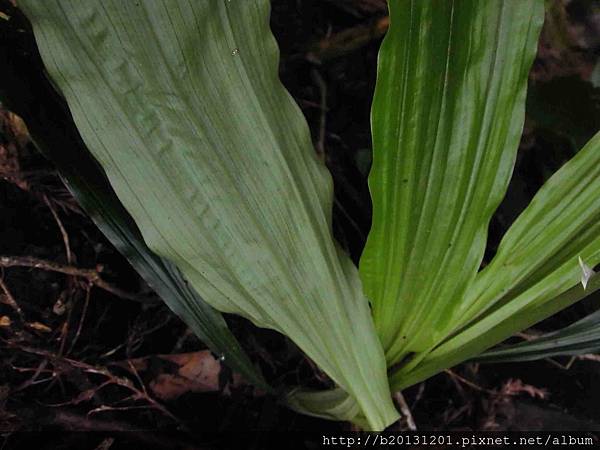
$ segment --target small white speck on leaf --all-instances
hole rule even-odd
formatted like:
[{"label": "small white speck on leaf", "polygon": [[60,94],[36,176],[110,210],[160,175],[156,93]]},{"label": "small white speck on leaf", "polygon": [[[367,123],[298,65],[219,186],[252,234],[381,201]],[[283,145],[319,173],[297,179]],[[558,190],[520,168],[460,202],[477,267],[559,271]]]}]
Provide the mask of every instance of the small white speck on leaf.
[{"label": "small white speck on leaf", "polygon": [[239,54],[239,50],[238,48],[234,48],[231,52],[232,56],[234,56],[238,54]]},{"label": "small white speck on leaf", "polygon": [[581,268],[582,273],[581,280],[582,285],[585,291],[589,280],[595,273],[589,266],[588,267],[579,255],[579,264]]}]

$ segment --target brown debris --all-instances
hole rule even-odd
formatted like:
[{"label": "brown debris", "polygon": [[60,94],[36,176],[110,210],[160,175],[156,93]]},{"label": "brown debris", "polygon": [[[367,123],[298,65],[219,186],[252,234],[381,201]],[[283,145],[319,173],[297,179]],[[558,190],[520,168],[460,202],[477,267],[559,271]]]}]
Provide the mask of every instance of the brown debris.
[{"label": "brown debris", "polygon": [[306,59],[317,63],[342,56],[360,48],[375,40],[380,39],[385,33],[389,25],[389,17],[385,16],[375,20],[368,24],[354,27],[326,37],[315,43],[306,54]]},{"label": "brown debris", "polygon": [[366,15],[370,15],[387,12],[387,0],[329,0],[329,2],[334,4],[339,8],[357,17],[362,17]]},{"label": "brown debris", "polygon": [[0,256],[0,267],[4,268],[15,267],[27,267],[55,272],[86,279],[89,283],[109,292],[118,297],[130,300],[139,301],[145,300],[137,295],[129,293],[107,282],[101,278],[100,274],[103,270],[103,266],[97,266],[96,269],[83,269],[72,266],[65,265],[54,262],[31,257],[7,256]]},{"label": "brown debris", "polygon": [[[222,364],[208,350],[171,355],[158,355],[130,360],[126,363],[118,363],[125,368],[129,364],[136,370],[142,372],[148,371],[152,360],[163,364],[163,370],[148,383],[148,387],[156,397],[162,400],[173,400],[187,393],[216,392],[221,390],[219,379]],[[232,382],[228,387],[236,387],[242,384],[242,379],[235,373]]]},{"label": "brown debris", "polygon": [[23,190],[29,190],[30,186],[21,171],[18,156],[19,149],[26,145],[29,140],[27,130],[22,120],[14,114],[4,111],[0,111],[0,131],[5,138],[0,141],[0,178],[16,185]]},{"label": "brown debris", "polygon": [[518,395],[522,393],[526,393],[533,398],[546,399],[550,393],[545,389],[536,387],[532,385],[524,383],[519,379],[509,379],[503,386],[500,391],[500,395],[504,395],[513,396]]},{"label": "brown debris", "polygon": [[548,81],[553,78],[572,76],[578,76],[585,80],[589,79],[596,63],[596,58],[593,48],[600,46],[600,19],[592,17],[584,23],[574,23],[569,16],[566,8],[572,0],[556,0],[548,3],[545,20],[538,45],[538,52],[535,63],[529,77],[534,81]]},{"label": "brown debris", "polygon": [[35,321],[37,322],[32,322],[25,324],[31,329],[45,333],[48,333],[52,331],[52,329],[46,325],[40,322]]}]

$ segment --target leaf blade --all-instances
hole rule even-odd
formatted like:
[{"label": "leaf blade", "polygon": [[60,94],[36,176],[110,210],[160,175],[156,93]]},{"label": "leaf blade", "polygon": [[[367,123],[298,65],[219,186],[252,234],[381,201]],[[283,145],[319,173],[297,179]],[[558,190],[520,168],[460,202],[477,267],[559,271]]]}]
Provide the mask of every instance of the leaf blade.
[{"label": "leaf blade", "polygon": [[[246,380],[268,391],[272,390],[251,362],[228,327],[222,315],[207,304],[183,280],[179,271],[170,263],[152,253],[145,244],[137,227],[114,193],[101,168],[89,153],[75,127],[62,98],[58,95],[43,74],[43,67],[35,48],[33,37],[16,30],[21,27],[27,29],[27,23],[21,23],[21,17],[15,12],[12,21],[19,20],[19,25],[12,30],[4,23],[0,48],[0,62],[3,68],[0,78],[0,99],[12,110],[24,118],[36,146],[56,167],[74,197],[106,237],[128,260],[135,269],[177,315],[183,319],[200,339],[214,352],[225,357],[227,365],[244,376]],[[21,41],[26,35],[28,40]]]},{"label": "leaf blade", "polygon": [[507,303],[525,292],[539,296],[538,303],[548,300],[582,280],[582,270],[579,259],[593,266],[600,263],[600,133],[597,133],[582,150],[549,179],[504,236],[497,252],[490,264],[479,273],[465,303],[462,311],[463,323],[467,323],[488,310]]},{"label": "leaf blade", "polygon": [[373,303],[374,318],[389,364],[394,364],[413,352],[427,351],[450,330],[461,299],[477,273],[485,247],[488,222],[506,190],[513,166],[524,118],[525,90],[528,70],[535,54],[537,37],[543,20],[543,3],[539,1],[505,2],[452,1],[439,3],[405,0],[390,3],[391,25],[380,51],[377,83],[372,112],[374,158],[369,180],[373,203],[373,224],[359,267],[367,295]]},{"label": "leaf blade", "polygon": [[406,366],[390,376],[391,389],[403,389],[426,379],[444,369],[455,365],[475,357],[489,348],[513,335],[517,331],[525,329],[584,298],[590,293],[600,290],[600,276],[596,275],[590,280],[589,291],[584,291],[582,287],[577,285],[564,292],[552,301],[544,303],[528,314],[514,314],[514,310],[502,311],[503,319],[499,320],[495,317],[489,316],[442,345],[428,355],[413,367]]},{"label": "leaf blade", "polygon": [[506,233],[495,256],[487,267],[479,273],[465,301],[461,316],[453,335],[420,360],[407,364],[392,377],[392,385],[397,386],[416,382],[442,368],[471,358],[510,337],[515,333],[531,326],[592,293],[600,287],[600,278],[597,274],[590,277],[586,290],[581,284],[580,257],[592,266],[600,263],[600,133],[597,133],[583,149],[548,180]]},{"label": "leaf blade", "polygon": [[530,361],[559,356],[573,356],[598,352],[600,348],[600,310],[593,313],[566,327],[551,333],[544,334],[531,340],[520,343],[489,350],[475,358],[474,361],[486,363]]},{"label": "leaf blade", "polygon": [[[338,252],[331,237],[330,222],[332,188],[328,172],[315,158],[305,120],[277,77],[277,48],[268,26],[268,1],[206,3],[179,1],[99,2],[63,2],[23,2],[32,19],[43,57],[55,81],[61,86],[84,140],[107,173],[113,188],[140,228],[147,245],[158,254],[174,262],[203,297],[220,311],[240,314],[259,325],[286,333],[336,382],[355,397],[373,429],[380,429],[398,418],[389,393],[383,353],[370,318],[368,303],[357,288],[358,274],[347,257]],[[359,356],[358,348],[370,349]]]}]

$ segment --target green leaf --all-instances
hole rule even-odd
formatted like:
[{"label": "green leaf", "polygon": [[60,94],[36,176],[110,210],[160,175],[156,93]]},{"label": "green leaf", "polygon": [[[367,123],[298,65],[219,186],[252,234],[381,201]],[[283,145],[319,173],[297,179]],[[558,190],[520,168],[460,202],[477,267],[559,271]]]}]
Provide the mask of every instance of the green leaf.
[{"label": "green leaf", "polygon": [[517,332],[525,329],[586,297],[591,293],[600,290],[600,276],[596,275],[591,280],[585,292],[581,285],[576,285],[560,295],[534,309],[521,314],[515,314],[511,304],[506,306],[497,314],[484,318],[475,325],[442,345],[413,367],[409,364],[391,375],[390,382],[393,390],[400,390],[424,380],[444,369],[475,357],[494,345],[503,341]]},{"label": "green leaf", "polygon": [[390,366],[415,353],[425,353],[442,340],[460,317],[461,303],[478,270],[485,250],[488,224],[507,188],[523,126],[527,75],[536,51],[537,40],[543,19],[543,2],[539,0],[459,0],[438,2],[430,1],[401,0],[389,2],[391,25],[380,50],[377,82],[372,111],[373,145],[374,156],[369,181],[373,202],[373,224],[359,267],[367,296],[372,302],[375,323]]},{"label": "green leaf", "polygon": [[322,391],[296,390],[290,392],[286,398],[287,405],[292,409],[300,413],[331,420],[340,420],[353,421],[360,415],[360,410],[357,403],[344,391],[338,388],[327,391]]},{"label": "green leaf", "polygon": [[202,300],[197,293],[186,284],[178,270],[166,260],[157,256],[148,249],[137,227],[114,193],[101,168],[89,153],[78,133],[62,98],[57,94],[43,73],[43,67],[35,49],[32,35],[18,31],[28,28],[16,10],[10,24],[0,24],[0,66],[4,67],[0,74],[0,98],[5,105],[25,119],[30,133],[38,149],[55,164],[61,176],[78,202],[108,239],[129,261],[136,270],[167,304],[176,313],[182,318],[200,339],[214,352],[224,357],[226,364],[243,375],[246,380],[266,390],[271,390],[230,331],[222,315]]},{"label": "green leaf", "polygon": [[268,0],[206,2],[143,0],[135,1],[49,0],[43,2],[28,0],[21,2],[33,24],[40,51],[49,72],[65,96],[85,143],[104,169],[116,194],[137,224],[150,250],[173,262],[206,301],[221,311],[243,315],[258,326],[272,328],[287,335],[358,403],[371,428],[380,430],[398,418],[389,393],[384,355],[371,319],[368,302],[362,293],[357,271],[347,256],[338,251],[331,234],[332,186],[330,176],[314,154],[307,125],[300,111],[278,79],[278,49],[269,28],[269,4]]},{"label": "green leaf", "polygon": [[461,305],[460,316],[453,335],[420,361],[410,362],[392,376],[393,387],[410,385],[432,375],[437,371],[473,357],[522,330],[574,303],[600,288],[600,278],[597,274],[589,279],[585,291],[581,284],[582,274],[579,257],[591,268],[600,262],[600,132],[577,155],[549,179],[507,232],[490,264],[479,273]]},{"label": "green leaf", "polygon": [[527,307],[538,305],[560,294],[582,280],[579,258],[592,267],[600,262],[600,133],[597,133],[581,151],[549,179],[504,236],[495,256],[489,265],[479,273],[461,309],[461,325],[466,324],[493,308],[497,309],[526,294]]},{"label": "green leaf", "polygon": [[599,310],[562,329],[541,336],[531,340],[490,350],[476,357],[473,361],[488,363],[529,361],[558,356],[572,356],[600,352],[600,310]]}]

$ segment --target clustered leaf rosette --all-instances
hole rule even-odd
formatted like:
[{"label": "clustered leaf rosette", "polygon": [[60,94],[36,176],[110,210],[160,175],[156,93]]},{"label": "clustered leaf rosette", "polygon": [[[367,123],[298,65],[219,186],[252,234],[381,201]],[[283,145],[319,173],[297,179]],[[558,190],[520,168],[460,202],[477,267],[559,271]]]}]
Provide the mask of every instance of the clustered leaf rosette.
[{"label": "clustered leaf rosette", "polygon": [[[373,165],[368,179],[373,202],[373,223],[358,271],[345,253],[339,250],[331,234],[332,181],[325,167],[315,156],[305,119],[277,76],[278,50],[269,28],[268,0],[205,2],[177,0],[104,1],[90,0],[22,0],[49,74],[65,98],[86,146],[103,168],[122,205],[133,218],[149,250],[190,283],[196,293],[168,300],[171,307],[202,333],[213,329],[201,320],[193,303],[205,301],[221,312],[240,314],[259,326],[277,330],[292,339],[338,386],[333,390],[316,392],[294,390],[285,399],[297,411],[333,419],[351,420],[366,428],[381,430],[398,418],[389,392],[414,384],[448,367],[468,359],[599,289],[600,278],[590,269],[600,262],[600,133],[545,184],[507,232],[490,264],[481,269],[490,219],[505,194],[513,169],[523,127],[527,81],[544,15],[544,0],[450,0],[390,0],[390,27],[380,48],[376,89],[372,109]],[[590,319],[564,330],[560,341],[564,349],[580,350],[594,342],[598,319]],[[495,357],[507,359],[521,352],[545,354],[547,347],[516,348]],[[243,357],[235,361],[244,371],[249,367]],[[492,361],[494,351],[480,357]]]}]

